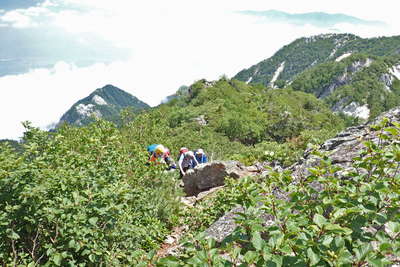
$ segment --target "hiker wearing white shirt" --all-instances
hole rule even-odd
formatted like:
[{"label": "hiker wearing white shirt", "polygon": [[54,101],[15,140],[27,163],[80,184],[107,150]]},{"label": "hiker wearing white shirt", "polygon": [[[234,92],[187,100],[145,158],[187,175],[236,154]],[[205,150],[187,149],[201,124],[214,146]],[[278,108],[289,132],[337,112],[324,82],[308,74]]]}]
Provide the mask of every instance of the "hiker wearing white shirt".
[{"label": "hiker wearing white shirt", "polygon": [[197,160],[192,151],[188,151],[181,154],[179,159],[178,164],[180,171],[181,179],[186,173],[186,171],[194,166],[199,164]]}]

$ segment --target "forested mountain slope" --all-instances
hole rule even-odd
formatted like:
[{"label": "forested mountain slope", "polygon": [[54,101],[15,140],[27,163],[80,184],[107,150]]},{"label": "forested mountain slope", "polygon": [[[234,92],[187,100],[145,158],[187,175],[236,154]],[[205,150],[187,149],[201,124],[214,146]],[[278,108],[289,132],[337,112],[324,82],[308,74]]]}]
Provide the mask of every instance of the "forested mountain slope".
[{"label": "forested mountain slope", "polygon": [[232,78],[234,78],[242,81],[254,83],[260,83],[269,86],[273,86],[282,87],[285,83],[289,83],[298,74],[313,66],[326,62],[335,60],[342,56],[352,53],[362,53],[374,56],[397,56],[400,52],[400,36],[363,39],[357,36],[350,34],[323,34],[315,36],[300,38],[278,50],[272,57],[241,71]]},{"label": "forested mountain slope", "polygon": [[238,73],[234,78],[251,83],[260,83],[275,88],[282,88],[286,87],[314,94],[317,98],[323,98],[333,111],[345,113],[347,115],[366,120],[376,117],[380,113],[400,104],[399,80],[400,76],[400,36],[364,39],[348,34],[325,34],[297,40],[279,50],[274,56]]}]

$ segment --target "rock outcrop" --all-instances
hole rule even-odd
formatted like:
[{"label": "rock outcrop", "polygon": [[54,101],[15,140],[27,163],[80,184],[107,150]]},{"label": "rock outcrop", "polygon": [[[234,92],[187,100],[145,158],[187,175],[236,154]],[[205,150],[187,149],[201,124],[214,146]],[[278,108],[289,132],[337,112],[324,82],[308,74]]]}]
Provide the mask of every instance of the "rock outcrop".
[{"label": "rock outcrop", "polygon": [[235,220],[237,216],[236,214],[240,212],[241,213],[245,212],[244,211],[244,207],[238,206],[227,213],[225,214],[210,226],[205,232],[208,236],[214,238],[216,241],[221,242],[236,229],[236,225]]},{"label": "rock outcrop", "polygon": [[[400,107],[397,107],[379,116],[371,123],[349,128],[339,134],[335,137],[326,141],[319,147],[319,151],[323,153],[327,153],[332,160],[332,164],[338,166],[341,170],[334,174],[341,178],[347,178],[346,173],[354,170],[352,164],[355,157],[359,156],[361,151],[365,148],[364,142],[369,141],[377,144],[380,140],[378,131],[373,130],[370,126],[376,124],[386,118],[391,122],[400,122]],[[243,207],[236,207],[220,218],[205,231],[208,236],[220,241],[232,233],[236,229],[235,219],[236,213],[245,211]],[[292,173],[295,182],[305,178],[310,174],[308,169],[319,164],[319,159],[309,150],[305,152],[303,159],[288,168]],[[316,183],[309,184],[318,191],[323,189],[323,185]],[[270,215],[264,215],[266,222],[273,219]],[[277,197],[284,199],[287,197],[278,195]]]},{"label": "rock outcrop", "polygon": [[208,190],[212,188],[217,187],[224,185],[225,177],[230,177],[238,179],[245,176],[254,175],[260,171],[257,168],[247,167],[236,161],[223,162],[221,161],[212,162],[198,165],[193,169],[188,171],[186,175],[183,178],[184,186],[184,190],[187,196],[193,196],[199,194],[200,192]]},{"label": "rock outcrop", "polygon": [[345,85],[350,82],[351,78],[351,74],[350,76],[347,72],[345,72],[334,80],[334,81],[322,90],[317,96],[319,98],[325,98],[330,95],[335,91],[335,89],[341,86]]},{"label": "rock outcrop", "polygon": [[319,98],[325,98],[332,94],[336,89],[349,83],[350,83],[355,73],[361,70],[366,67],[369,67],[373,61],[368,58],[364,61],[356,61],[347,67],[344,73],[340,75],[332,81],[332,83],[325,87],[317,96]]},{"label": "rock outcrop", "polygon": [[193,121],[197,122],[200,126],[206,126],[208,123],[206,119],[205,120],[205,115],[200,115],[200,116],[193,119]]},{"label": "rock outcrop", "polygon": [[[359,155],[365,146],[362,144],[366,141],[370,141],[377,144],[379,141],[378,132],[373,130],[370,126],[379,123],[383,118],[387,118],[391,122],[400,122],[400,107],[397,107],[381,115],[377,118],[373,122],[355,127],[351,127],[340,133],[335,137],[324,142],[319,148],[319,152],[327,153],[332,161],[332,164],[344,169],[336,175],[341,176],[345,173],[352,170],[352,166],[353,158]],[[292,172],[292,175],[297,179],[301,179],[306,177],[310,174],[307,169],[315,166],[320,162],[316,157],[312,155],[311,151],[306,151],[302,160],[293,165],[289,168]]]}]

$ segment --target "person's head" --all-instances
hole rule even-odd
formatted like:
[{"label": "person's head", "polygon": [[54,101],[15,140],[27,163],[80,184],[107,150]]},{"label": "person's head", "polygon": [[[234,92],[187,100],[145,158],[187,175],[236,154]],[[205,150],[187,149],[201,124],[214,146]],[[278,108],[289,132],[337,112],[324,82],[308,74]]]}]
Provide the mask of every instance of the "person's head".
[{"label": "person's head", "polygon": [[169,157],[170,155],[170,150],[167,148],[165,148],[165,152],[164,153],[165,157]]},{"label": "person's head", "polygon": [[196,151],[196,155],[202,156],[204,153],[203,149],[199,149]]},{"label": "person's head", "polygon": [[184,147],[181,147],[179,151],[181,155],[182,154],[185,153],[189,151],[188,148]]},{"label": "person's head", "polygon": [[160,145],[156,147],[155,150],[155,154],[158,156],[160,156],[164,154],[165,153],[165,149],[164,146]]},{"label": "person's head", "polygon": [[194,157],[194,153],[192,151],[188,151],[184,153],[185,157],[192,157],[193,158]]}]

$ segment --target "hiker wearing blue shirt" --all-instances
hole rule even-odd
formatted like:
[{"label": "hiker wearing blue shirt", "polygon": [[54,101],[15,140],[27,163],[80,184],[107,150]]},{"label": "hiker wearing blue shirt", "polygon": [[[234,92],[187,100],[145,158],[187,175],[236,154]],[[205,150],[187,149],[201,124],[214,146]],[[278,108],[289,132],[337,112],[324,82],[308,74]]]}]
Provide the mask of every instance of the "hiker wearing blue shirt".
[{"label": "hiker wearing blue shirt", "polygon": [[[195,157],[198,163],[200,164],[207,163],[208,161],[207,157],[203,150],[204,149],[197,149],[195,152]],[[197,165],[194,161],[194,166],[192,167],[195,167]]]}]

